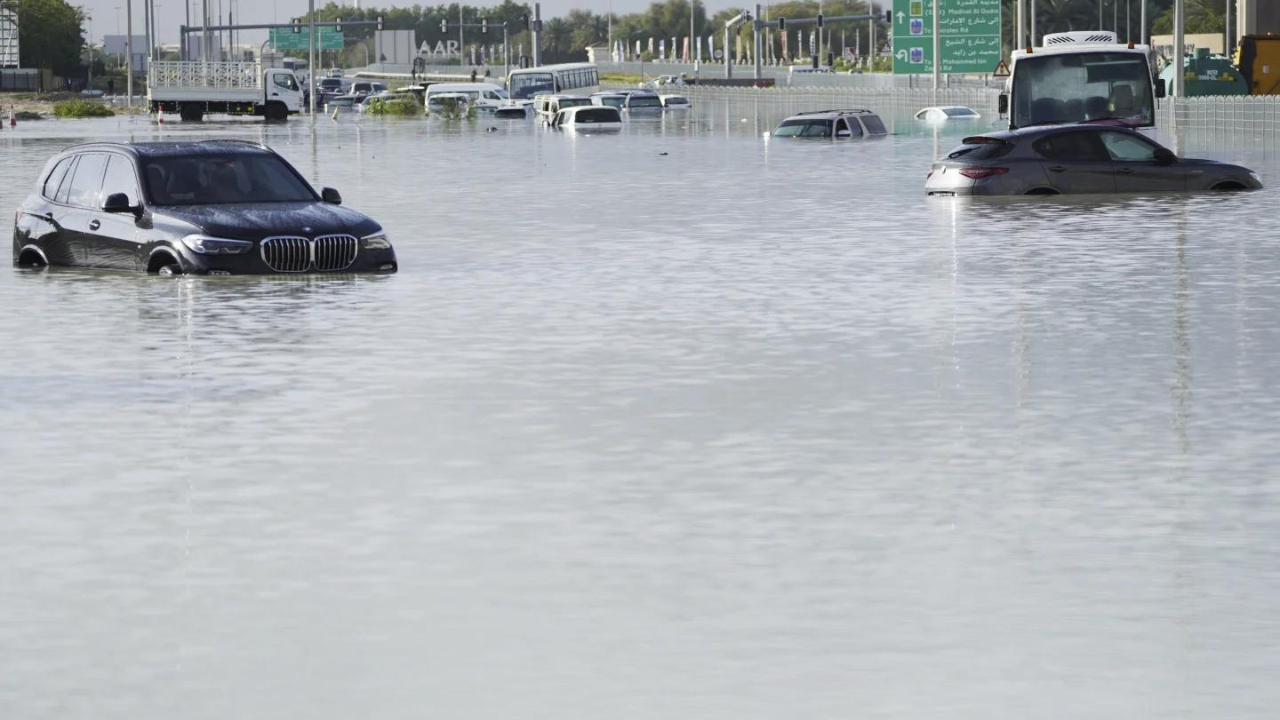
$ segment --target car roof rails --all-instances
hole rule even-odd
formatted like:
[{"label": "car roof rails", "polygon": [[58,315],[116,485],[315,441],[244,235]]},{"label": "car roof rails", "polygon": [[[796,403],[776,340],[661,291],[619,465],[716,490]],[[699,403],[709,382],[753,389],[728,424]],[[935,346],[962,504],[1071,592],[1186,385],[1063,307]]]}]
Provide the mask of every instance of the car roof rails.
[{"label": "car roof rails", "polygon": [[198,141],[203,144],[220,143],[234,143],[248,145],[259,149],[270,150],[268,146],[260,142],[235,138],[227,138],[223,139],[207,139]]},{"label": "car roof rails", "polygon": [[799,113],[796,114],[799,115],[837,114],[841,115],[846,114],[873,114],[872,111],[864,109],[829,109],[827,110],[811,111]]}]

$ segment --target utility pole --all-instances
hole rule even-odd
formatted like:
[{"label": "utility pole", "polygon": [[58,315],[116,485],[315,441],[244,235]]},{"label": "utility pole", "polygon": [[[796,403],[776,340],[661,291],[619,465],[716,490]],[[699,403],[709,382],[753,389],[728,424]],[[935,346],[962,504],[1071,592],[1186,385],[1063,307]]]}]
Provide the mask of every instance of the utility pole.
[{"label": "utility pole", "polygon": [[940,86],[941,70],[940,17],[940,0],[932,0],[933,12],[933,89],[936,93]]},{"label": "utility pole", "polygon": [[[1185,7],[1184,0],[1175,0],[1174,7],[1175,12],[1173,33],[1174,47],[1172,61],[1174,65],[1174,94],[1176,98],[1175,103],[1180,103],[1184,96],[1185,77],[1184,66],[1185,42]],[[1175,119],[1177,114],[1175,109],[1174,115]]]},{"label": "utility pole", "polygon": [[315,121],[315,111],[316,95],[315,90],[316,52],[315,0],[308,0],[308,81],[307,79],[310,118],[313,125]]},{"label": "utility pole", "polygon": [[540,33],[542,25],[540,13],[540,3],[535,3],[534,8],[534,22],[532,32],[532,61],[534,66],[540,66]]},{"label": "utility pole", "polygon": [[464,21],[463,16],[463,7],[461,2],[459,2],[459,25],[458,29],[459,33],[459,58],[460,72],[463,65],[464,65],[465,53],[463,31],[463,25]]},{"label": "utility pole", "polygon": [[1016,0],[1015,38],[1013,43],[1011,49],[1015,50],[1024,47],[1026,35],[1025,20],[1024,14],[1025,0]]},{"label": "utility pole", "polygon": [[1036,46],[1037,42],[1037,15],[1036,11],[1037,0],[1030,0],[1030,45]]},{"label": "utility pole", "polygon": [[1231,45],[1232,37],[1231,27],[1232,19],[1232,7],[1234,0],[1226,0],[1225,4],[1224,41],[1224,55],[1229,58],[1232,57],[1232,43]]},{"label": "utility pole", "polygon": [[132,0],[126,0],[126,52],[127,56],[126,71],[126,85],[127,99],[126,103],[127,107],[132,107],[133,92],[133,73],[132,18],[131,12],[132,4]]}]

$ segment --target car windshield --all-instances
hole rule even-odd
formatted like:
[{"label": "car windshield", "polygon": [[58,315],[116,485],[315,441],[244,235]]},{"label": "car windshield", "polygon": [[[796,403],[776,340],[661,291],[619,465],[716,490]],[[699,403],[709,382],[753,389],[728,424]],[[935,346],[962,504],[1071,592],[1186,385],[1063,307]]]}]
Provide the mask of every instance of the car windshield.
[{"label": "car windshield", "polygon": [[661,100],[656,96],[632,95],[629,100],[629,106],[633,108],[654,107],[661,107]]},{"label": "car windshield", "polygon": [[781,137],[831,137],[831,120],[805,119],[803,120],[786,120],[774,131],[774,136]]},{"label": "car windshield", "polygon": [[960,117],[975,116],[978,114],[971,109],[966,107],[951,107],[942,109],[947,116],[954,117]]},{"label": "car windshield", "polygon": [[1118,119],[1137,125],[1150,125],[1154,123],[1151,81],[1145,57],[1141,54],[1099,51],[1095,52],[1025,57],[1016,62],[1012,88],[1013,112],[1012,128],[1041,124],[1068,123],[1106,119]]},{"label": "car windshield", "polygon": [[581,124],[588,124],[620,122],[620,118],[616,110],[601,107],[597,108],[577,111],[575,118],[575,122]]},{"label": "car windshield", "polygon": [[322,79],[318,81],[318,85],[323,89],[341,88],[341,81],[337,79]]},{"label": "car windshield", "polygon": [[243,153],[239,154],[203,155],[144,158],[143,173],[150,198],[154,204],[175,206],[250,203],[304,202],[317,200],[314,192],[280,159],[272,155]]},{"label": "car windshield", "polygon": [[511,75],[511,97],[517,99],[528,99],[539,93],[549,93],[555,91],[553,77],[550,73],[521,73]]}]

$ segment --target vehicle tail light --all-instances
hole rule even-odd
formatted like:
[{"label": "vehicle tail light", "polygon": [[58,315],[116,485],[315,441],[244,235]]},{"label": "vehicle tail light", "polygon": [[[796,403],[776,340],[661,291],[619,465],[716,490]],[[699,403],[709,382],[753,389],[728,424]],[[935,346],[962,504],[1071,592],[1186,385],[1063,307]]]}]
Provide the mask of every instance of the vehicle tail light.
[{"label": "vehicle tail light", "polygon": [[1010,169],[1003,167],[967,167],[960,170],[960,174],[971,179],[981,179],[997,175],[1006,174]]}]

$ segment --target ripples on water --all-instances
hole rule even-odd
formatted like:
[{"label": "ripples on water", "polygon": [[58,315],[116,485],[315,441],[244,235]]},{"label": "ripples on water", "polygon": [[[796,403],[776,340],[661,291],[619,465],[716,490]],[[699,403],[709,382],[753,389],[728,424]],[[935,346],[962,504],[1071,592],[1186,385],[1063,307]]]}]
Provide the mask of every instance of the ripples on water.
[{"label": "ripples on water", "polygon": [[[895,138],[842,145],[764,142],[758,134],[781,118],[710,104],[606,136],[567,136],[520,124],[326,120],[267,129],[255,124],[168,125],[164,137],[260,137],[390,230],[404,269],[397,277],[164,279],[79,271],[0,271],[0,578],[0,706],[8,718],[444,717],[668,718],[1270,718],[1279,699],[1280,633],[1272,608],[1280,582],[1276,548],[1280,275],[1274,214],[1280,177],[1275,156],[1238,150],[1206,153],[1259,168],[1270,188],[1250,195],[963,201],[922,197],[927,163],[967,130],[932,135],[899,118]],[[0,136],[6,176],[0,207],[16,207],[50,153],[81,137],[153,138],[148,126],[126,120],[30,123]]]}]

